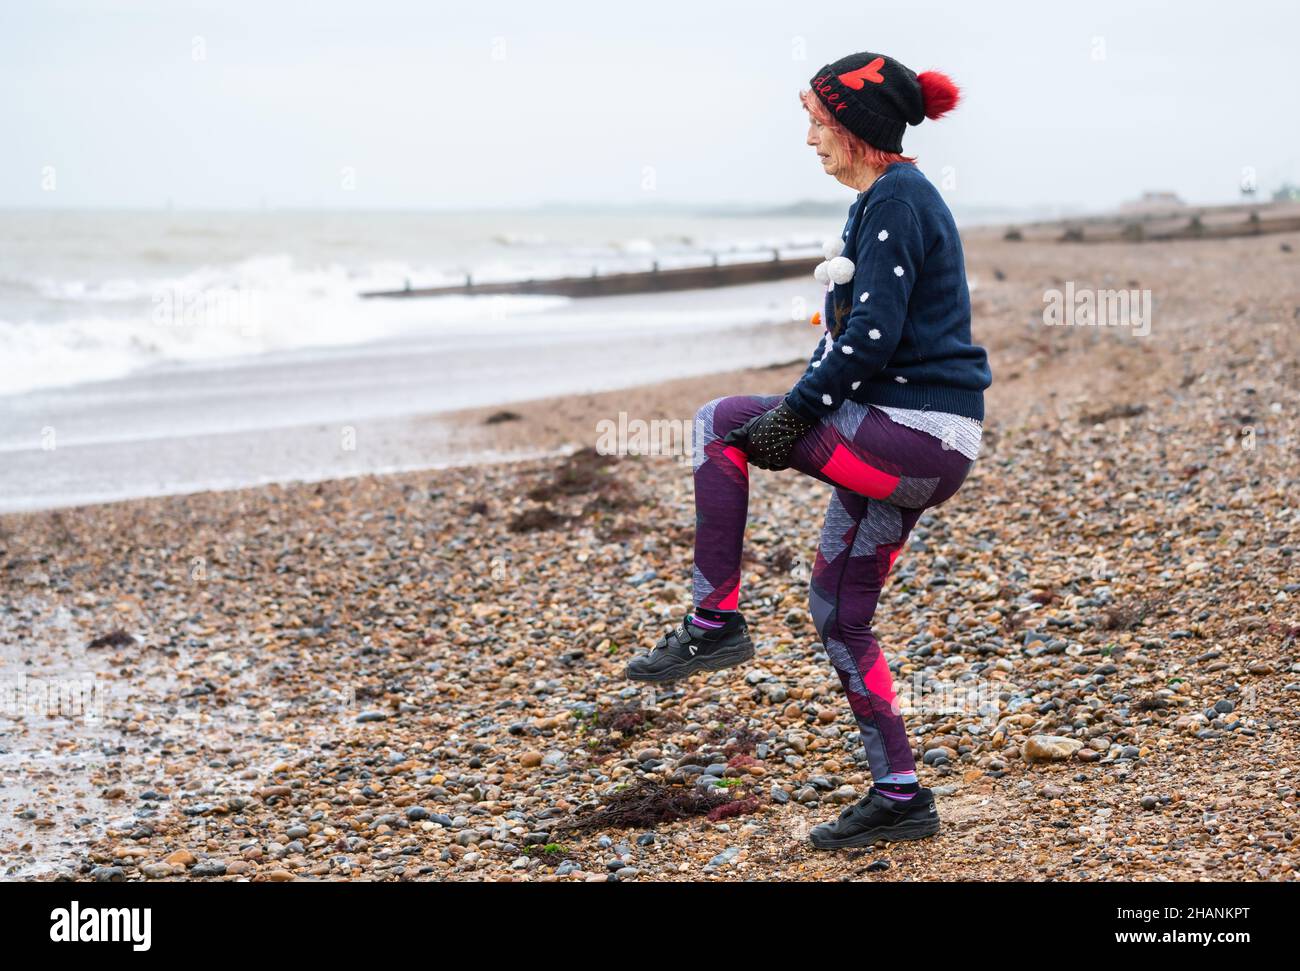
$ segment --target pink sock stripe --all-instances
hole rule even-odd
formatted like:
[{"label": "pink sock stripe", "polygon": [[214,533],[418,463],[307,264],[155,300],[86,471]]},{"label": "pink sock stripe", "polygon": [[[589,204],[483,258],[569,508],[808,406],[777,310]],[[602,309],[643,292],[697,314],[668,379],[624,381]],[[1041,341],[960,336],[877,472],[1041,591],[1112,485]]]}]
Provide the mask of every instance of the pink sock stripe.
[{"label": "pink sock stripe", "polygon": [[712,629],[716,629],[724,627],[724,623],[710,620],[702,617],[694,613],[690,615],[693,624],[700,627]]},{"label": "pink sock stripe", "polygon": [[866,463],[842,444],[838,444],[821,471],[838,484],[855,492],[877,499],[884,499],[894,492],[900,480],[898,476],[891,475]]},{"label": "pink sock stripe", "polygon": [[904,785],[918,782],[918,778],[915,772],[910,772],[906,773],[892,773],[874,781],[878,784],[889,784]]}]

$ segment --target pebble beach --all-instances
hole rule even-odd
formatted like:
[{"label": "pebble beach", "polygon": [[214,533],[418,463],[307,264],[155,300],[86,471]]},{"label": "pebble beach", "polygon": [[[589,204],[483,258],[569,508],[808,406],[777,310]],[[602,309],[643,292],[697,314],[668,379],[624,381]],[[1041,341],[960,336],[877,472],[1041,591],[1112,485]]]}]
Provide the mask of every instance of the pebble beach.
[{"label": "pebble beach", "polygon": [[[870,782],[850,711],[808,614],[807,585],[828,487],[793,471],[753,474],[742,603],[758,652],[748,665],[654,688],[624,681],[623,665],[677,623],[689,605],[694,514],[689,454],[602,454],[597,423],[629,417],[689,421],[699,406],[720,395],[788,391],[806,361],[436,416],[493,455],[545,451],[544,457],[0,516],[0,656],[8,692],[0,716],[0,858],[5,879],[120,881],[647,881],[1024,880],[1028,881],[1295,880],[1300,859],[1300,716],[1300,271],[1300,234],[1180,243],[1049,244],[1008,241],[988,231],[966,240],[977,341],[988,348],[994,375],[981,457],[959,495],[921,519],[887,584],[874,625],[899,686],[923,784],[935,790],[943,830],[931,840],[831,852],[813,849],[806,833],[867,792]],[[1151,291],[1150,333],[1119,326],[1047,326],[1043,293],[1066,285]],[[40,709],[53,690],[73,702]]]}]

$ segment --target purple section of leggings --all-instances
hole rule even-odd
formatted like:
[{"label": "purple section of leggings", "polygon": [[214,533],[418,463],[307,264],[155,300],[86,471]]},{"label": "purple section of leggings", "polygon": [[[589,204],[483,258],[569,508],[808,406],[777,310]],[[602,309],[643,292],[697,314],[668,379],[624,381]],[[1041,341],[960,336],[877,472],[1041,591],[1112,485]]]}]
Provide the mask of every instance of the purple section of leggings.
[{"label": "purple section of leggings", "polygon": [[[832,489],[809,585],[809,602],[816,628],[843,686],[860,733],[873,778],[916,772],[914,758],[894,691],[890,671],[871,626],[880,593],[893,561],[922,512],[947,500],[958,490],[973,463],[926,433],[894,423],[882,410],[848,401],[801,438],[791,458],[791,469],[826,482]],[[737,600],[748,502],[748,474],[725,454],[724,435],[777,404],[782,396],[741,395],[715,399],[699,409],[696,415],[694,469],[696,532],[693,570],[695,605],[713,608]],[[839,446],[880,473],[874,479],[899,482],[889,495],[877,498],[852,491],[823,470]]]}]

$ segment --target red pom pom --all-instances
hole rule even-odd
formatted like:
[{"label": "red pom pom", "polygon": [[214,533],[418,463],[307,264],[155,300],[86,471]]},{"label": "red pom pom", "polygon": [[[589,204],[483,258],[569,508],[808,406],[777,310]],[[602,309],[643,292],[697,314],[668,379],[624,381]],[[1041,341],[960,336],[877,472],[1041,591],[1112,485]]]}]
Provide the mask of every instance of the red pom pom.
[{"label": "red pom pom", "polygon": [[933,70],[920,73],[917,78],[922,90],[925,114],[930,119],[937,119],[945,115],[957,105],[960,99],[960,91],[953,81],[945,74]]}]

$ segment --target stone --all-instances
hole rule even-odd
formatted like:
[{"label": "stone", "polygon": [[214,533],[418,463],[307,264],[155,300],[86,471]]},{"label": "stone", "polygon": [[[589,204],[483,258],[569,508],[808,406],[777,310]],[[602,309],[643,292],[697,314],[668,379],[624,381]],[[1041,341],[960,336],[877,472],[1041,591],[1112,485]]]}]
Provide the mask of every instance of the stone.
[{"label": "stone", "polygon": [[1067,760],[1084,747],[1080,740],[1062,736],[1044,735],[1033,735],[1025,743],[1022,750],[1022,757],[1029,763],[1042,763]]}]

